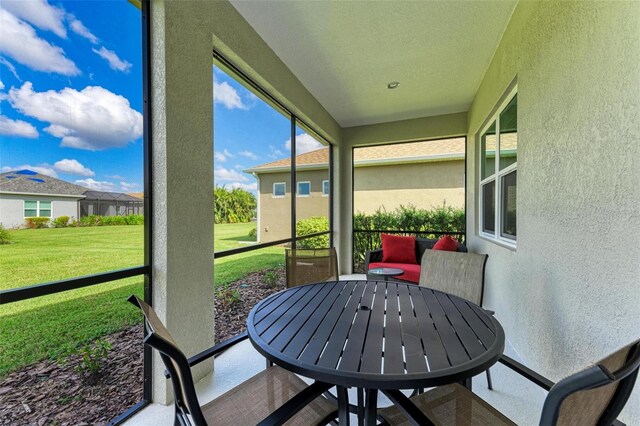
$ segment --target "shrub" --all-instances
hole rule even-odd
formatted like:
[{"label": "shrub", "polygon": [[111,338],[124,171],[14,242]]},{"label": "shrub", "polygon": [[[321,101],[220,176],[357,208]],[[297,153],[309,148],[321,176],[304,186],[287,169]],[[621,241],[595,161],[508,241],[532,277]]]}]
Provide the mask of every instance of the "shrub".
[{"label": "shrub", "polygon": [[0,245],[8,244],[12,243],[12,238],[10,233],[6,230],[2,224],[0,224]]},{"label": "shrub", "polygon": [[258,237],[257,236],[257,228],[252,228],[249,232],[248,236],[254,238]]},{"label": "shrub", "polygon": [[60,228],[67,227],[69,224],[70,217],[68,216],[59,216],[52,221],[52,224],[54,228]]},{"label": "shrub", "polygon": [[224,187],[220,187],[216,186],[214,190],[214,223],[245,223],[250,221],[255,217],[256,211],[256,199],[254,195],[246,191],[239,188],[229,190]]},{"label": "shrub", "polygon": [[[329,223],[327,217],[313,217],[301,220],[296,223],[296,235],[301,236],[329,230]],[[295,244],[299,248],[312,249],[329,247],[329,234],[313,237],[306,239],[300,240]]]},{"label": "shrub", "polygon": [[79,221],[79,226],[98,226],[102,223],[100,223],[102,216],[94,215],[89,215],[87,216],[81,217]]},{"label": "shrub", "polygon": [[124,216],[126,225],[143,225],[144,223],[144,215],[138,214],[134,214],[130,215]]},{"label": "shrub", "polygon": [[100,220],[100,225],[105,226],[114,226],[127,225],[126,220],[124,216],[102,216]]},{"label": "shrub", "polygon": [[231,289],[228,283],[226,283],[217,287],[216,290],[215,297],[221,302],[223,310],[229,310],[234,306],[240,303],[240,295],[238,289]]},{"label": "shrub", "polygon": [[[81,357],[80,361],[75,368],[76,373],[80,375],[84,382],[90,385],[93,385],[97,383],[101,376],[108,357],[108,352],[111,348],[111,345],[109,341],[105,339],[98,339],[93,344],[89,343],[76,350],[72,355],[77,355]],[[61,362],[63,363],[69,362],[69,358]]]},{"label": "shrub", "polygon": [[28,228],[33,229],[39,229],[48,227],[49,221],[50,223],[50,218],[44,217],[32,217],[30,218],[26,218],[25,220]]},{"label": "shrub", "polygon": [[264,274],[263,279],[264,283],[270,288],[275,288],[277,284],[278,279],[278,275],[276,271],[274,270],[269,270]]}]

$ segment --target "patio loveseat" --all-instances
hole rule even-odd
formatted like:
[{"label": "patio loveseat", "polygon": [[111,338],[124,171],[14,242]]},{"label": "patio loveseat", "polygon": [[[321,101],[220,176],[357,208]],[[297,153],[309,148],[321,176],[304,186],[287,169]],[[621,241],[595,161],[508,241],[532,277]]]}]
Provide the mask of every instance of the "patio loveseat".
[{"label": "patio loveseat", "polygon": [[[439,240],[435,239],[419,238],[415,238],[415,263],[395,262],[383,262],[383,250],[382,248],[365,252],[365,271],[370,271],[368,269],[385,267],[392,268],[399,268],[406,272],[404,274],[394,278],[395,279],[414,283],[418,284],[420,276],[421,262],[423,255],[426,250],[431,250]],[[463,244],[457,243],[457,252],[468,252],[467,247]],[[379,278],[367,273],[367,279],[375,280]]]}]

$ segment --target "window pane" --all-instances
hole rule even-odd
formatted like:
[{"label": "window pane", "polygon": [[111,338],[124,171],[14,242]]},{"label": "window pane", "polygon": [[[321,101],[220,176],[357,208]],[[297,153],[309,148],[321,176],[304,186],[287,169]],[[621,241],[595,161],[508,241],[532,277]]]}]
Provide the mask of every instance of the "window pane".
[{"label": "window pane", "polygon": [[27,217],[36,217],[37,215],[37,210],[33,209],[25,209],[24,216]]},{"label": "window pane", "polygon": [[505,237],[515,239],[516,235],[516,216],[517,184],[517,171],[513,171],[502,178],[501,186],[502,190],[502,197],[501,214],[502,224],[501,235]]},{"label": "window pane", "polygon": [[46,210],[40,209],[39,216],[42,217],[51,217],[51,210]]},{"label": "window pane", "polygon": [[496,127],[494,122],[481,137],[481,178],[484,179],[494,174],[495,172],[496,137]]},{"label": "window pane", "polygon": [[300,196],[306,196],[310,195],[310,182],[298,182],[298,188],[297,195]]},{"label": "window pane", "polygon": [[273,195],[276,196],[284,196],[286,191],[286,184],[284,183],[275,183],[274,186],[273,191]]},{"label": "window pane", "polygon": [[500,171],[517,161],[517,96],[515,96],[500,115]]},{"label": "window pane", "polygon": [[323,195],[328,196],[330,192],[330,185],[328,180],[324,180],[326,181],[323,181]]},{"label": "window pane", "polygon": [[24,208],[27,209],[37,209],[37,201],[24,201]]},{"label": "window pane", "polygon": [[482,228],[483,232],[494,234],[495,232],[495,181],[492,181],[482,186],[483,207],[482,220]]},{"label": "window pane", "polygon": [[51,202],[49,201],[40,201],[40,207],[41,211],[43,209],[50,210],[51,208]]}]

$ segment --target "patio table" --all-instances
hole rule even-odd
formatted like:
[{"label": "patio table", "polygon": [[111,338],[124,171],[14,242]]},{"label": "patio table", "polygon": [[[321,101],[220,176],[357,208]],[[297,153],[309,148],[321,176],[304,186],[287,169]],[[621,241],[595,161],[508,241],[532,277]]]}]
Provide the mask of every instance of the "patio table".
[{"label": "patio table", "polygon": [[381,391],[419,423],[428,424],[426,418],[399,390],[431,387],[460,381],[470,386],[470,379],[497,362],[504,350],[504,332],[496,319],[477,305],[453,295],[411,284],[380,281],[331,281],[292,288],[277,293],[259,302],[251,311],[248,318],[248,333],[253,346],[270,361],[297,374],[337,387],[341,424],[348,424],[347,387],[365,389],[364,415],[359,417],[359,423],[376,424],[377,392]]}]

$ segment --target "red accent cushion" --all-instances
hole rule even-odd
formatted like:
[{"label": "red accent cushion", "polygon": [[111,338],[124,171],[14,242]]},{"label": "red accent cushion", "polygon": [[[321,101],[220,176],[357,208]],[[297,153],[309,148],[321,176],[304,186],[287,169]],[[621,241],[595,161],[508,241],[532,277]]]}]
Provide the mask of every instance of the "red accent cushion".
[{"label": "red accent cushion", "polygon": [[415,237],[411,236],[398,236],[386,234],[381,234],[383,255],[382,262],[386,263],[391,262],[413,264],[417,264],[415,250]]},{"label": "red accent cushion", "polygon": [[[389,263],[375,262],[369,264],[369,269],[386,267],[389,268],[398,268],[404,270],[405,272],[404,274],[396,277],[389,278],[390,282],[397,278],[405,281],[409,281],[415,283],[419,283],[420,271],[421,266],[418,264],[394,263]],[[380,280],[384,280],[381,277]]]},{"label": "red accent cushion", "polygon": [[448,235],[446,235],[438,240],[434,245],[432,249],[434,250],[453,251],[457,251],[458,247],[458,243],[455,239]]}]

